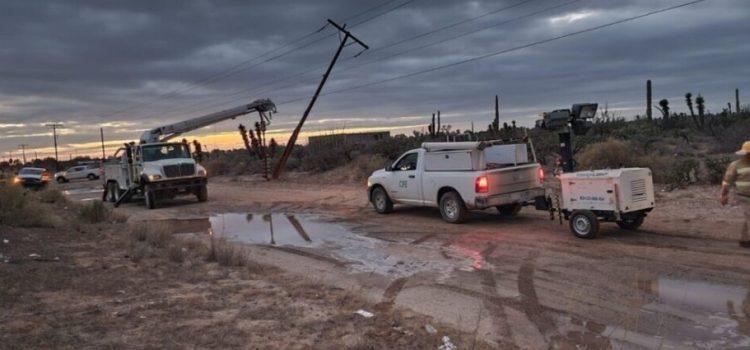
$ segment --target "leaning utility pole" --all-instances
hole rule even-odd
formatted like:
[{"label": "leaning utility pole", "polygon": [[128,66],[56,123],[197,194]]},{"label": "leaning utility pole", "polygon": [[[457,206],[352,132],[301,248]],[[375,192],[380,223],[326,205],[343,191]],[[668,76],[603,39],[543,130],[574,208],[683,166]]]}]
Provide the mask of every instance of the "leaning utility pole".
[{"label": "leaning utility pole", "polygon": [[22,151],[22,154],[23,164],[26,164],[27,162],[25,152],[26,147],[30,146],[27,144],[20,144],[19,147]]},{"label": "leaning utility pole", "polygon": [[344,36],[337,50],[321,80],[311,100],[298,124],[291,135],[288,141],[284,151],[276,165],[273,174],[273,179],[278,179],[283,171],[289,156],[290,156],[295,144],[300,131],[320,93],[341,53],[347,42],[350,38],[367,50],[369,47],[344,28],[347,25],[341,26],[329,19],[326,21],[344,34]]},{"label": "leaning utility pole", "polygon": [[106,158],[105,149],[104,136],[103,131],[103,127],[100,127],[100,137],[101,141],[102,157],[102,162],[104,162]]},{"label": "leaning utility pole", "polygon": [[63,125],[58,123],[50,123],[44,125],[52,128],[53,132],[53,137],[55,153],[55,158],[57,164],[58,161],[58,155],[57,140],[57,136],[56,132],[57,128],[59,128],[63,127]]}]

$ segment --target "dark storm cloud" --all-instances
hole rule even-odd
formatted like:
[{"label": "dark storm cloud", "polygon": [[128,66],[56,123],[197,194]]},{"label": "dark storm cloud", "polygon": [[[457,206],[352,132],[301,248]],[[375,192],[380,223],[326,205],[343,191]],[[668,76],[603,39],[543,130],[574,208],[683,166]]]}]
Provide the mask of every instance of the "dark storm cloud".
[{"label": "dark storm cloud", "polygon": [[[389,78],[571,32],[683,2],[679,0],[580,1],[521,20],[514,21],[388,59],[390,55],[566,3],[571,0],[535,0],[493,15],[386,49],[377,48],[459,21],[524,1],[441,1],[415,0],[391,12],[360,25],[354,25],[407,0],[396,0],[370,13],[354,18],[349,17],[386,1],[214,1],[200,0],[166,1],[91,1],[3,1],[0,5],[0,151],[15,149],[20,142],[41,148],[51,143],[41,123],[57,120],[69,125],[62,143],[82,143],[95,141],[102,123],[112,138],[133,139],[145,128],[228,107],[266,96],[278,102],[297,100],[280,106],[273,127],[290,129],[310,96],[337,43],[330,27],[295,46],[323,38],[320,42],[257,66],[241,65],[242,69],[225,78],[196,86],[190,85],[274,49],[280,49],[253,62],[262,61],[293,48],[281,46],[324,25],[326,17],[348,22],[352,31],[374,49],[353,60],[357,47],[347,47],[326,90],[331,91]],[[606,103],[626,116],[642,113],[644,81],[652,78],[657,99],[669,98],[676,111],[683,109],[682,95],[688,91],[705,95],[710,109],[718,111],[730,101],[734,87],[749,92],[750,2],[743,0],[711,0],[686,8],[535,47],[413,77],[322,97],[315,109],[310,128],[405,126],[425,124],[428,113],[441,108],[449,122],[463,129],[473,120],[479,129],[487,126],[493,94],[501,94],[503,117],[529,124],[537,113],[583,101]],[[270,86],[263,84],[313,69],[309,74]],[[227,122],[209,131],[233,130],[235,124]]]}]

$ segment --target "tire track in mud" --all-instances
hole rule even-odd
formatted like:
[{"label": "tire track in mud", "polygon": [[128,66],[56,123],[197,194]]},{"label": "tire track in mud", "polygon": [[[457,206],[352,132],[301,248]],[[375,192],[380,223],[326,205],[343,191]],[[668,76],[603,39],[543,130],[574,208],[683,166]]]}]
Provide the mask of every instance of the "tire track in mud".
[{"label": "tire track in mud", "polygon": [[404,288],[409,279],[408,277],[402,277],[391,281],[385,290],[383,294],[381,302],[376,307],[386,310],[390,310],[394,308],[396,299],[398,295]]},{"label": "tire track in mud", "polygon": [[545,312],[547,308],[540,304],[534,283],[534,276],[536,268],[536,260],[539,255],[539,251],[531,251],[520,267],[518,274],[518,289],[521,296],[521,300],[520,307],[523,312],[545,337],[548,337],[556,328],[554,321]]},{"label": "tire track in mud", "polygon": [[[486,263],[492,254],[497,248],[497,244],[491,243],[479,253],[485,262],[481,269],[477,269],[476,272],[480,277],[480,281],[483,292],[486,296],[481,298],[483,306],[489,313],[494,325],[498,326],[497,333],[500,337],[507,338],[511,336],[511,331],[507,322],[507,317],[503,308],[503,302],[498,302],[497,284],[494,273],[487,265]],[[481,323],[481,312],[477,324]]]}]

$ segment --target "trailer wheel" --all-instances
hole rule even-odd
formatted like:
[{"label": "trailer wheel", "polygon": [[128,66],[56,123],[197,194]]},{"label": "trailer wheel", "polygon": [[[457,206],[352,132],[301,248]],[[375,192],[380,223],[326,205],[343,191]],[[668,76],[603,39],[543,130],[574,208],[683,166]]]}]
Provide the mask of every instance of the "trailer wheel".
[{"label": "trailer wheel", "polygon": [[386,192],[384,188],[377,186],[372,190],[371,197],[371,202],[374,208],[377,212],[381,214],[385,214],[389,213],[393,211],[393,203]]},{"label": "trailer wheel", "polygon": [[196,192],[196,196],[198,201],[201,202],[206,202],[208,198],[207,186],[206,185],[203,185],[199,186]]},{"label": "trailer wheel", "polygon": [[628,230],[637,230],[643,223],[645,219],[645,215],[634,215],[632,216],[623,217],[622,220],[617,222],[617,224],[621,229]]},{"label": "trailer wheel", "polygon": [[146,207],[149,209],[153,209],[156,208],[156,197],[155,192],[151,189],[149,185],[146,185],[144,189],[144,195]]},{"label": "trailer wheel", "polygon": [[446,222],[457,224],[467,221],[468,215],[468,211],[462,199],[458,193],[453,191],[444,194],[440,199],[440,211],[443,218]]},{"label": "trailer wheel", "polygon": [[513,204],[511,204],[501,205],[496,207],[501,217],[511,218],[516,216],[520,211],[522,209],[522,205],[517,203]]},{"label": "trailer wheel", "polygon": [[571,231],[577,238],[592,239],[597,236],[599,229],[599,220],[593,212],[586,210],[575,210],[570,214],[569,221]]}]

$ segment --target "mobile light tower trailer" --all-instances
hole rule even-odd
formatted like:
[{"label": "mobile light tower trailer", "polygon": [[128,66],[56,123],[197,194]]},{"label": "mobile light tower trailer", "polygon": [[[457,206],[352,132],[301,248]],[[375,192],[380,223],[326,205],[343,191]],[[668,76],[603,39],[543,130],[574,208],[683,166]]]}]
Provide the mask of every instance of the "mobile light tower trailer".
[{"label": "mobile light tower trailer", "polygon": [[625,168],[574,172],[575,166],[572,153],[572,135],[584,135],[591,126],[591,119],[595,116],[598,104],[575,104],[571,110],[559,110],[544,114],[543,119],[537,122],[537,126],[551,130],[558,130],[562,173],[556,177],[560,180],[560,189],[555,202],[549,195],[536,201],[536,209],[555,211],[569,221],[570,230],[578,238],[595,238],[599,231],[600,222],[614,222],[623,229],[634,230],[639,228],[650,211],[654,208],[655,202],[654,189],[651,170],[647,168]]},{"label": "mobile light tower trailer", "polygon": [[104,187],[103,198],[117,205],[129,200],[133,196],[143,196],[148,209],[155,208],[159,200],[183,194],[194,194],[200,203],[207,200],[207,172],[192,156],[187,143],[170,141],[184,133],[223,121],[254,112],[258,112],[263,120],[268,121],[271,113],[276,111],[275,103],[265,98],[238,107],[147,130],[141,135],[139,144],[131,143],[125,144],[104,162]]}]

